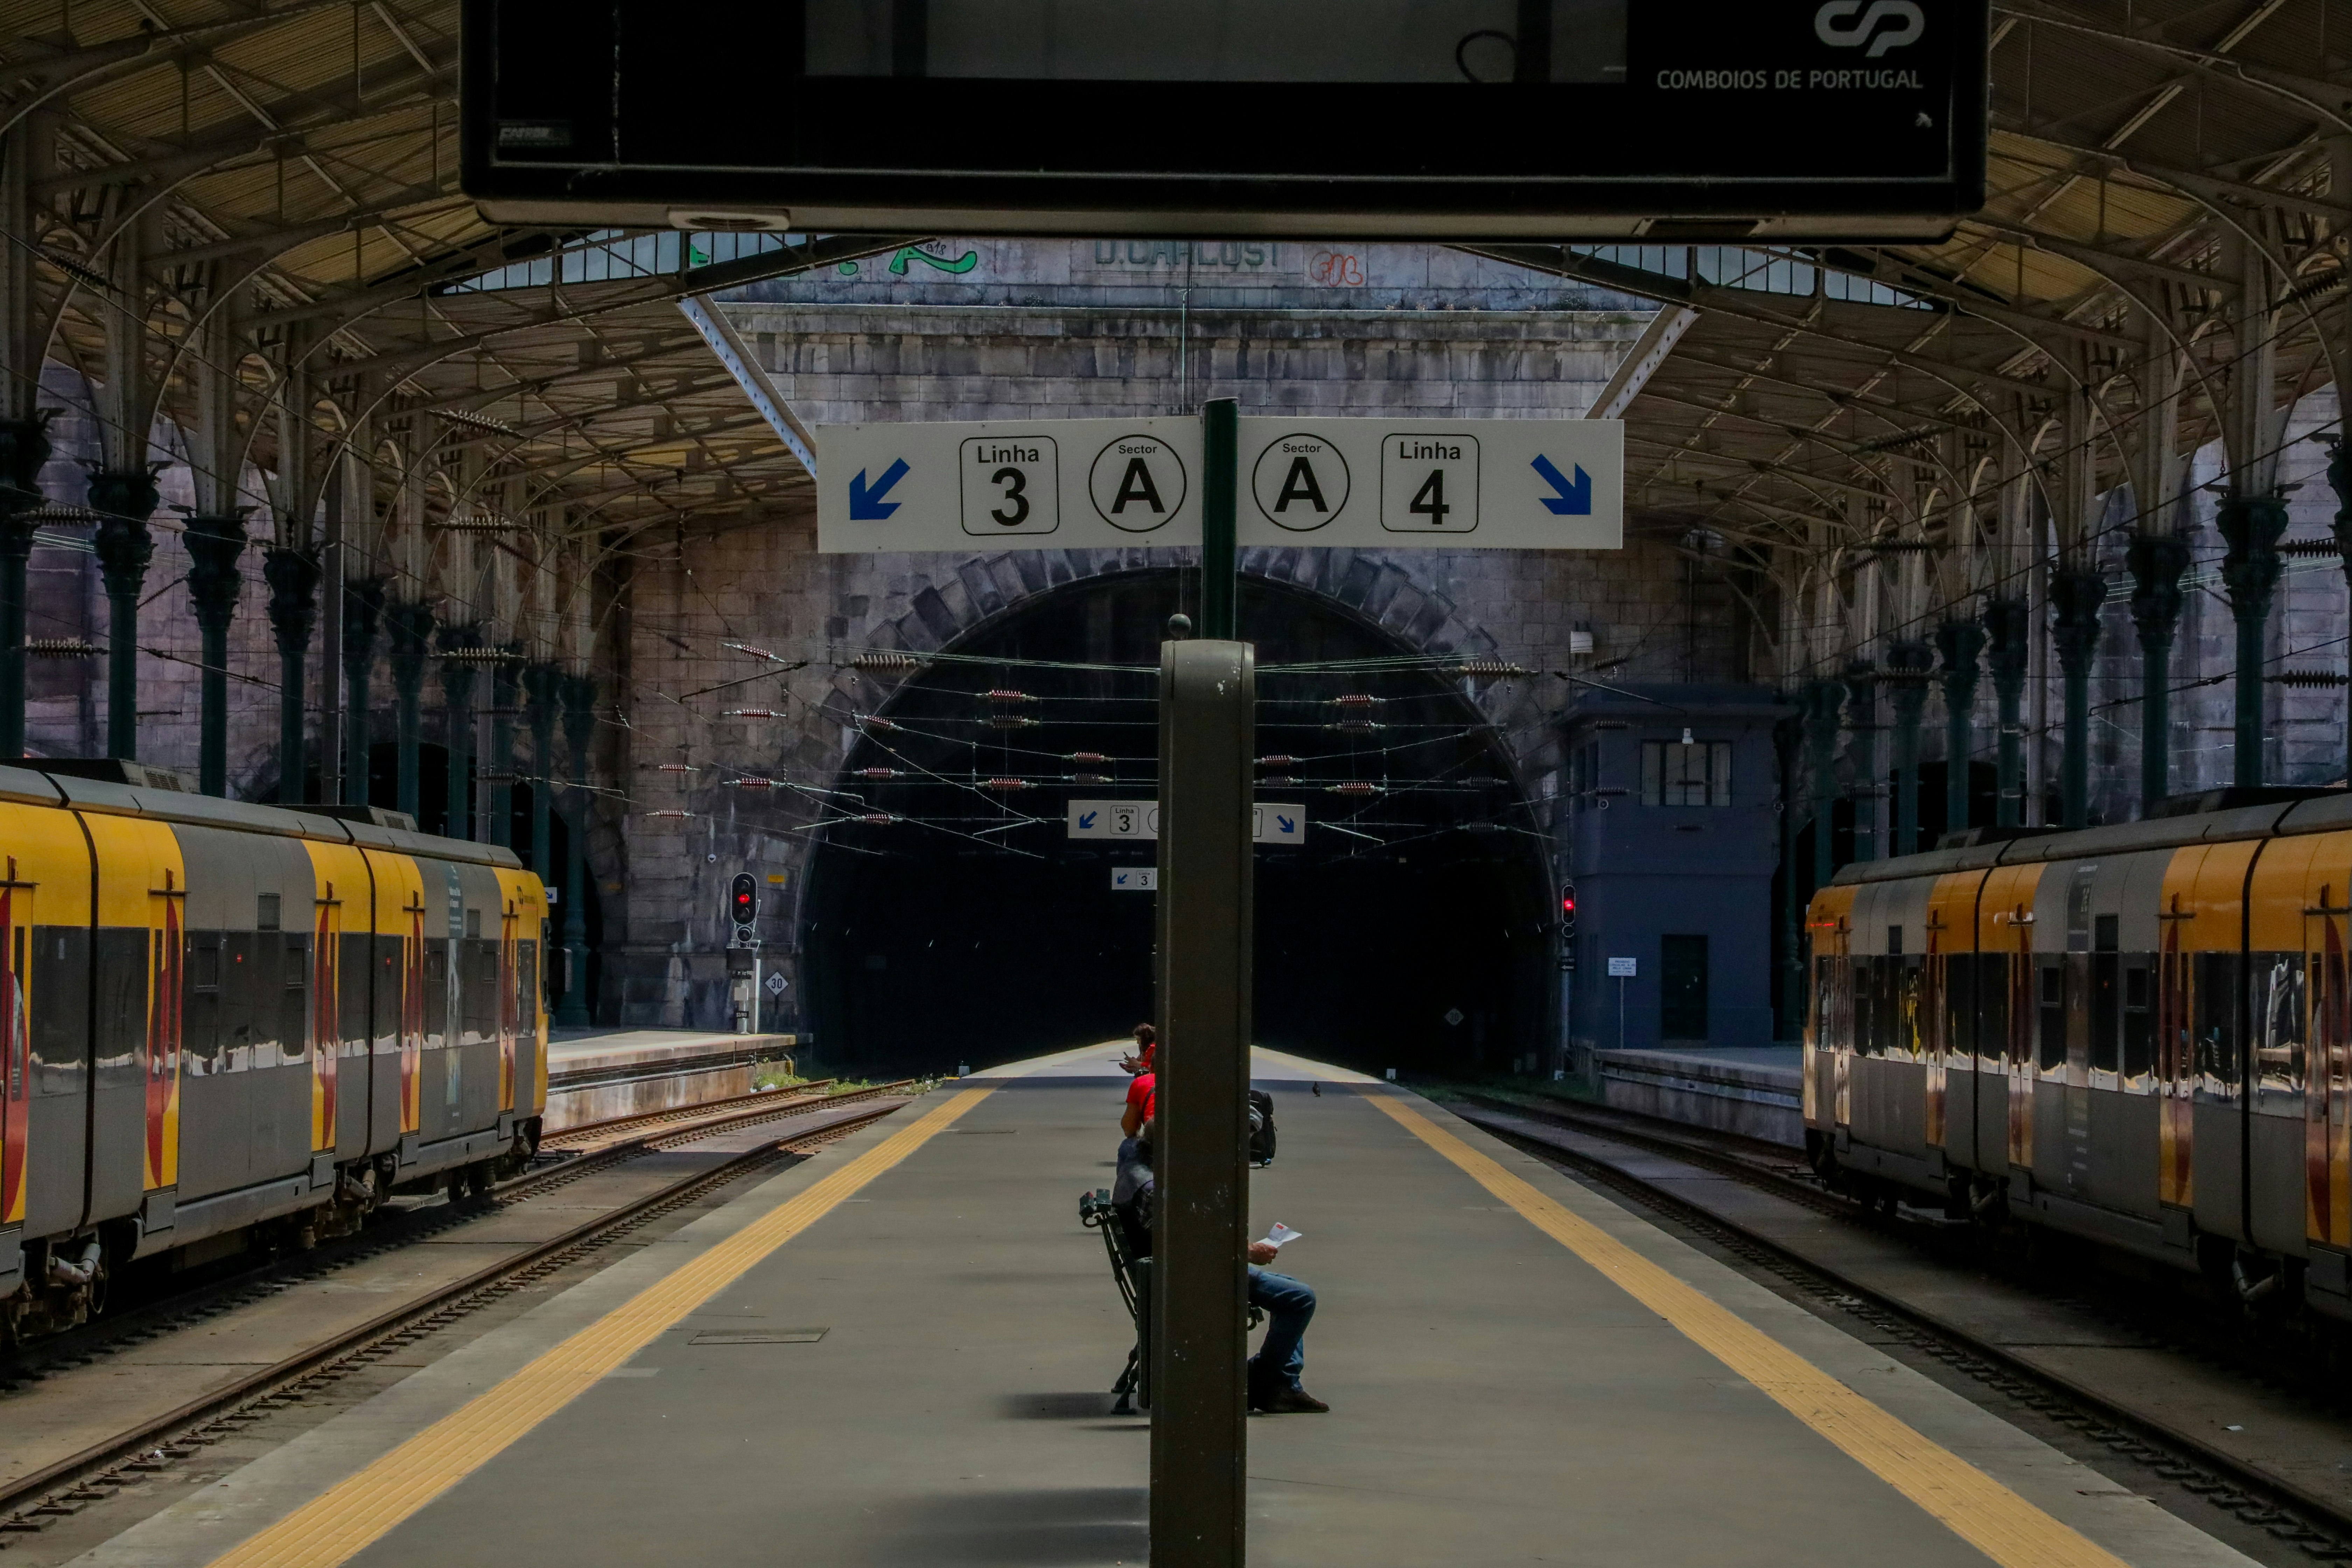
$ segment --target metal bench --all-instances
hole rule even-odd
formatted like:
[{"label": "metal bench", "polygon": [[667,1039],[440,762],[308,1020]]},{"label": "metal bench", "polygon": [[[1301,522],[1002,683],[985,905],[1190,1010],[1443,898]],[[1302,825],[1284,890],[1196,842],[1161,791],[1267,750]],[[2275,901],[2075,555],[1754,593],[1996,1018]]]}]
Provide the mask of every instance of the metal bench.
[{"label": "metal bench", "polygon": [[[1151,1257],[1135,1254],[1107,1188],[1080,1195],[1080,1223],[1101,1233],[1115,1281],[1134,1323],[1137,1340],[1111,1392],[1118,1396],[1113,1413],[1125,1415],[1150,1408]],[[1265,1319],[1261,1310],[1252,1305],[1247,1311],[1245,1328],[1255,1328]]]}]

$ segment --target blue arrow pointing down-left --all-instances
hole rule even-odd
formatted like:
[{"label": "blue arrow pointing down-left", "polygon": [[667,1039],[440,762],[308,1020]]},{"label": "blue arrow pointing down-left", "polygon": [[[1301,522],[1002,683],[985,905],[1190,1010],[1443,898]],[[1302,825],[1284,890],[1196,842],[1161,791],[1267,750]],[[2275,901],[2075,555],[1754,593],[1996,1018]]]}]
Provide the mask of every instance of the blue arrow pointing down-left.
[{"label": "blue arrow pointing down-left", "polygon": [[882,499],[908,473],[908,464],[901,458],[896,460],[869,489],[866,469],[861,469],[849,484],[849,516],[854,521],[877,521],[888,519],[901,503]]}]

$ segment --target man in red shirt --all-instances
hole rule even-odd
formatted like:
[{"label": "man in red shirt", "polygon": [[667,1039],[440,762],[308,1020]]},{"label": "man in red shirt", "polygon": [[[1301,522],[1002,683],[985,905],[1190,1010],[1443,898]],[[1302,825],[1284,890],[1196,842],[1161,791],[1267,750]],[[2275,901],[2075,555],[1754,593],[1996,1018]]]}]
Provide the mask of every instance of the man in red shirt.
[{"label": "man in red shirt", "polygon": [[1133,1075],[1128,1089],[1120,1125],[1125,1138],[1135,1138],[1145,1122],[1152,1117],[1156,1101],[1156,1028],[1148,1023],[1135,1026],[1136,1053],[1123,1063]]}]

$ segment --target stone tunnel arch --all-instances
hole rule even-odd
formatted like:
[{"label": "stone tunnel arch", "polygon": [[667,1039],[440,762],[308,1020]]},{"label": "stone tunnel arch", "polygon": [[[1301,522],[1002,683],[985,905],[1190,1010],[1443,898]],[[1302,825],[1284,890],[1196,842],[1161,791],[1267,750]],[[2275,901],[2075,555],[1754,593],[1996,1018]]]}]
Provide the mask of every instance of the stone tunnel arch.
[{"label": "stone tunnel arch", "polygon": [[[894,1073],[976,1066],[1121,1034],[1151,1012],[1151,899],[1108,889],[1111,865],[1150,863],[1151,847],[1069,839],[1062,821],[1067,798],[1150,796],[1157,721],[1149,677],[1090,667],[1150,668],[1167,616],[1197,596],[1190,563],[1137,552],[1065,574],[1013,556],[963,563],[961,605],[916,603],[898,629],[911,650],[952,656],[883,690],[845,681],[829,720],[846,739],[835,787],[898,825],[831,828],[810,855],[799,908],[801,1009],[829,1066]],[[1507,720],[1533,707],[1523,680],[1471,695],[1417,662],[1355,673],[1270,672],[1261,685],[1263,752],[1300,755],[1297,790],[1263,790],[1262,798],[1307,802],[1310,826],[1305,850],[1260,853],[1257,1033],[1263,1042],[1363,1067],[1507,1067],[1544,1048],[1553,1016],[1552,884],[1547,845]],[[1297,576],[1299,560],[1337,552],[1261,552],[1244,564],[1241,628],[1268,667],[1327,661],[1408,661],[1419,654],[1480,655],[1490,644],[1433,590],[1390,563],[1360,557],[1333,572],[1346,596]],[[1381,731],[1342,738],[1322,729],[1341,690],[1381,696]],[[1046,786],[991,799],[979,778],[1050,776]],[[1390,786],[1370,798],[1333,796],[1321,786],[1345,774]],[[1034,731],[988,731],[986,709],[1043,715]],[[992,704],[975,695],[992,688],[1026,690],[1035,704]],[[874,766],[908,775],[877,782],[858,775]],[[1081,752],[1117,759],[1108,765],[1071,762]],[[1071,784],[1094,772],[1116,784]]]}]

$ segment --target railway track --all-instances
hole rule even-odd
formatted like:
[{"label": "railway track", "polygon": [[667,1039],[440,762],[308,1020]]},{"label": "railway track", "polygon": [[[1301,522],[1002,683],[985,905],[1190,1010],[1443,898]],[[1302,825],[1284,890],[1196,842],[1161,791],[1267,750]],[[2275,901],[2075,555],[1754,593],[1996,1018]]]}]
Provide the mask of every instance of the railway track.
[{"label": "railway track", "polygon": [[1870,1217],[1864,1205],[1831,1193],[1792,1153],[1767,1145],[1612,1111],[1536,1106],[1473,1092],[1456,1092],[1451,1109],[1515,1146],[1664,1214],[1801,1292],[2110,1450],[2319,1561],[2352,1561],[2352,1509],[2216,1447],[2197,1433],[2013,1353],[1963,1326],[1594,1153],[1530,1135],[1526,1123],[1545,1123],[1729,1177],[1816,1212],[1854,1221]]},{"label": "railway track", "polygon": [[[517,1292],[711,1192],[843,1137],[895,1111],[916,1087],[912,1079],[837,1094],[783,1099],[775,1093],[753,1097],[770,1103],[644,1133],[620,1145],[519,1177],[493,1192],[492,1200],[518,1201],[637,1154],[686,1143],[786,1116],[839,1110],[845,1114],[678,1178],[342,1331],[171,1410],[146,1417],[95,1444],[0,1486],[0,1547],[13,1535],[39,1530],[279,1410],[301,1402],[341,1378]],[[172,1332],[171,1327],[143,1327],[114,1337],[124,1346]],[[346,1261],[423,1238],[406,1235]],[[452,1225],[485,1213],[486,1209],[450,1210]],[[614,1119],[615,1122],[677,1121],[665,1116]]]}]

